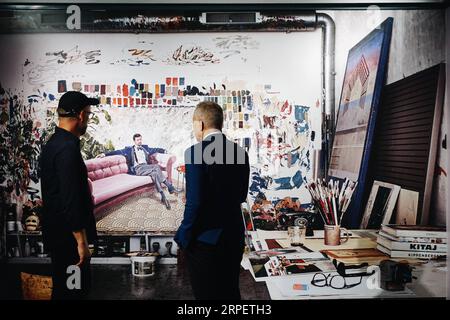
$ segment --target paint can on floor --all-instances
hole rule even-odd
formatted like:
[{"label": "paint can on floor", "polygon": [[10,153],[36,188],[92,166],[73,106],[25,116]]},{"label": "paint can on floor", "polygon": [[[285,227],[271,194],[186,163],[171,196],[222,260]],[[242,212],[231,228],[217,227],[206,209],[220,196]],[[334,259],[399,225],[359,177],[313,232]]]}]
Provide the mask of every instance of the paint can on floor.
[{"label": "paint can on floor", "polygon": [[154,256],[137,256],[133,257],[130,257],[131,261],[132,274],[135,276],[142,276],[140,277],[153,276],[155,273],[155,263],[156,257]]}]

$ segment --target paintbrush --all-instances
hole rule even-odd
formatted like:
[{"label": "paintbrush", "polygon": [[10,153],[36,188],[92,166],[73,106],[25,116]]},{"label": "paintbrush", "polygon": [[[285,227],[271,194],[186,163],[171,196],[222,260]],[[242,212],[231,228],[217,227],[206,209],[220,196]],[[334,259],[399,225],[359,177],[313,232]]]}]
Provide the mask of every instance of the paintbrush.
[{"label": "paintbrush", "polygon": [[339,188],[339,181],[331,179],[327,182],[323,179],[318,179],[310,182],[304,177],[305,184],[308,191],[309,191],[313,201],[316,206],[321,217],[325,224],[329,224],[340,225],[341,221],[349,206],[353,193],[357,186],[357,183],[350,180],[347,177]]},{"label": "paintbrush", "polygon": [[352,195],[358,184],[358,182],[354,183],[349,192],[348,196],[346,197],[346,201],[343,208],[339,223],[341,223],[342,220],[345,213],[346,213],[349,206]]}]

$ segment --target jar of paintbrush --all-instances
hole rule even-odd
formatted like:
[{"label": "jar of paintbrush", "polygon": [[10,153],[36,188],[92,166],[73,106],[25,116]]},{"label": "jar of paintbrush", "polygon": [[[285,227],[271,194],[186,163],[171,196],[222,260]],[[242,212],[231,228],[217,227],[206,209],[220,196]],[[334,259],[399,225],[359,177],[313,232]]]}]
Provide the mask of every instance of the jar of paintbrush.
[{"label": "jar of paintbrush", "polygon": [[324,223],[324,241],[325,245],[336,246],[348,241],[348,233],[346,229],[341,227],[342,219],[348,209],[353,193],[357,186],[357,182],[354,182],[348,179],[342,182],[342,181],[330,179],[328,183],[323,179],[319,179],[310,182],[306,181],[306,187],[310,193],[313,201]]}]

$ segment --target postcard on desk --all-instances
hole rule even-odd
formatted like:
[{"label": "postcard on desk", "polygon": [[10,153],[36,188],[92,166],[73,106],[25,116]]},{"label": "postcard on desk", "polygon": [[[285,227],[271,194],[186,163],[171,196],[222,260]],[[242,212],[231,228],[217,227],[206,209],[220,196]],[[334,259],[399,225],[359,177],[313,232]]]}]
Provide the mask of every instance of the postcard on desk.
[{"label": "postcard on desk", "polygon": [[264,281],[268,278],[282,276],[331,271],[335,271],[335,268],[331,261],[319,252],[299,253],[280,254],[275,256],[265,256],[259,257],[255,256],[249,257],[250,264],[251,264],[254,277],[256,281]]}]

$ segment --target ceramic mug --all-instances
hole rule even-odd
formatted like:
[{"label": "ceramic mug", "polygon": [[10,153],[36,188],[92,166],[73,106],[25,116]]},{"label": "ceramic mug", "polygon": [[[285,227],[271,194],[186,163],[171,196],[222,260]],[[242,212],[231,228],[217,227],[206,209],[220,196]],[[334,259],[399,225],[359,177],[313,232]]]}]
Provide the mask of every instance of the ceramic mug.
[{"label": "ceramic mug", "polygon": [[[349,234],[346,228],[342,228],[338,225],[325,225],[324,228],[324,241],[325,245],[337,246],[344,243],[348,241],[349,237]],[[341,235],[341,231],[344,231],[345,238],[343,240]]]}]

